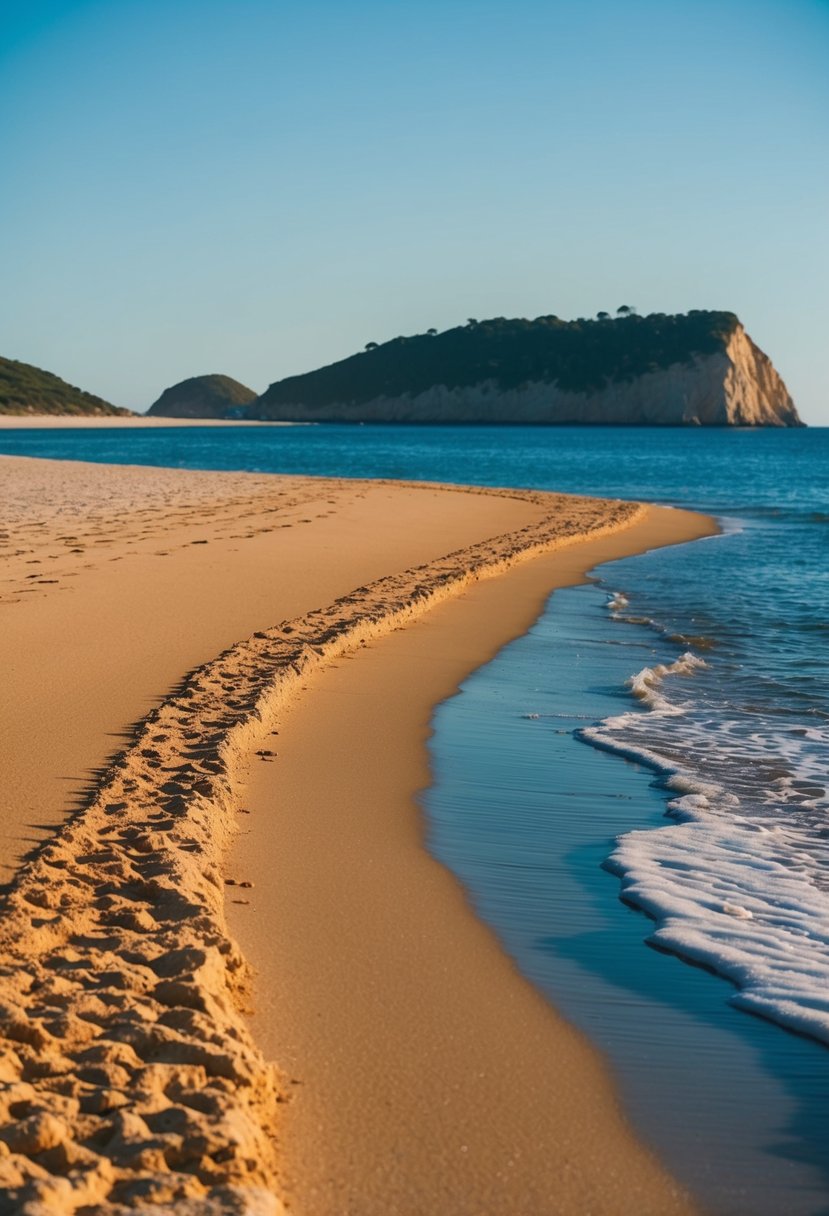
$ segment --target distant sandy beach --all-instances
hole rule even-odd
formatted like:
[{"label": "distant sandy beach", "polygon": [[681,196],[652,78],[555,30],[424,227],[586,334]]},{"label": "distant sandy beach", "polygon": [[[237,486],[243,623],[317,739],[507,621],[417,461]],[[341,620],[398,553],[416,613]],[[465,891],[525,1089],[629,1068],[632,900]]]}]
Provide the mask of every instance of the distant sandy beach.
[{"label": "distant sandy beach", "polygon": [[309,424],[274,421],[174,418],[137,414],[132,416],[34,415],[18,415],[0,414],[0,429],[37,429],[41,430],[56,429],[89,429],[112,428],[121,429],[144,428],[153,429],[175,427],[214,427],[245,426],[250,427],[307,425]]},{"label": "distant sandy beach", "polygon": [[0,1081],[0,1182],[15,1212],[40,1201],[59,1214],[97,1205],[167,1205],[172,1212],[279,1212],[284,1201],[296,1216],[508,1213],[513,1216],[691,1212],[694,1205],[630,1131],[601,1057],[520,978],[490,933],[473,916],[456,881],[426,853],[415,795],[429,780],[424,747],[432,708],[499,647],[531,625],[550,589],[578,581],[597,562],[712,533],[712,521],[687,512],[549,494],[1,458],[0,662],[4,675],[0,861],[9,890],[0,927]]}]

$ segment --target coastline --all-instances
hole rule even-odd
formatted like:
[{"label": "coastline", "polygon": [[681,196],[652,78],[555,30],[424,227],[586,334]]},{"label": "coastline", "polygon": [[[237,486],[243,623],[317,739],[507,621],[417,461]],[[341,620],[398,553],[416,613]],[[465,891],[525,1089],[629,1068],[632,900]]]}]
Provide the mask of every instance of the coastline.
[{"label": "coastline", "polygon": [[[40,747],[49,755],[51,787],[31,785],[35,765],[18,767],[25,791],[6,861],[19,859],[20,834],[35,812],[42,826],[66,809],[65,774],[104,766],[112,736],[145,714],[150,697],[164,698],[120,762],[106,771],[91,803],[22,874],[10,897],[2,935],[5,957],[18,957],[22,971],[6,977],[4,996],[16,1011],[6,1057],[9,1083],[23,1087],[41,1134],[36,1151],[19,1146],[8,1160],[35,1189],[52,1186],[35,1170],[37,1153],[60,1153],[84,1174],[88,1203],[139,1185],[156,1202],[166,1186],[181,1211],[204,1190],[235,1203],[259,1186],[262,1202],[274,1169],[268,1144],[268,1119],[281,1095],[233,1002],[245,992],[246,968],[222,929],[222,871],[205,863],[229,837],[236,805],[233,767],[261,736],[263,714],[274,710],[274,686],[261,678],[267,664],[291,672],[291,684],[313,680],[329,658],[411,620],[433,604],[467,587],[467,594],[433,610],[442,613],[484,590],[510,585],[509,603],[514,602],[517,576],[540,564],[526,561],[506,578],[476,580],[503,570],[530,551],[570,543],[588,528],[625,526],[644,509],[552,496],[290,478],[95,467],[32,461],[22,476],[62,480],[63,494],[106,495],[98,517],[86,501],[68,529],[65,508],[53,518],[65,532],[24,534],[37,558],[20,555],[15,595],[28,606],[5,636],[21,695],[47,716],[38,725]],[[107,931],[106,963],[124,973],[117,994],[74,981],[81,959],[52,994],[61,1016],[31,1000],[33,963],[70,946],[94,974],[102,927]],[[38,681],[20,660],[22,636],[67,649],[94,622],[94,645],[79,648],[62,699],[42,670],[54,657],[46,644]],[[73,1080],[65,1061],[91,1049],[76,1036],[81,1022],[88,1027],[90,1000],[101,1039],[121,1045],[96,1063],[111,1083]],[[71,1103],[88,1119],[120,1120],[120,1151],[84,1159]],[[619,1156],[661,1196],[653,1211],[686,1210],[663,1206],[674,1187],[622,1127]],[[230,1158],[219,1165],[208,1149],[209,1166],[171,1175],[198,1138],[215,1148],[231,1115],[237,1129]],[[111,536],[114,483],[155,495],[155,518],[132,499]],[[129,1111],[116,1115],[106,1103],[118,1068],[126,1070]],[[188,1104],[196,1069],[215,1095],[213,1115]],[[167,1133],[156,1123],[174,1098],[187,1126]],[[590,1099],[610,1111],[608,1127],[620,1123],[609,1088]],[[48,561],[57,581],[26,575],[22,565]],[[159,770],[178,775],[159,810]],[[111,532],[102,538],[82,529],[108,517]],[[80,560],[96,544],[108,546],[104,562]],[[198,662],[202,669],[166,698],[164,693]],[[43,910],[34,940],[25,936],[35,906]],[[401,581],[387,577],[391,554],[395,568],[415,571]],[[58,742],[54,727],[74,718],[81,720]],[[193,980],[173,980],[174,956]],[[33,1068],[33,1034],[45,1059]],[[683,513],[667,512],[674,537]],[[186,918],[170,892],[190,900]],[[109,672],[111,686],[101,695],[101,675]],[[90,1085],[96,1092],[97,1112],[89,1109]],[[124,1163],[146,1152],[138,1170]],[[577,545],[558,551],[575,561]],[[133,628],[122,628],[126,603]],[[68,862],[78,881],[64,881]],[[333,602],[334,614],[312,610]]]},{"label": "coastline", "polygon": [[230,927],[255,969],[253,1031],[268,1056],[280,1059],[296,1084],[281,1117],[281,1183],[297,1216],[331,1216],[343,1210],[372,1214],[445,1210],[459,1216],[497,1209],[523,1216],[557,1212],[663,1213],[693,1208],[632,1135],[604,1066],[584,1037],[558,1015],[519,973],[491,932],[476,917],[458,880],[427,852],[417,794],[431,782],[426,748],[433,708],[509,640],[530,628],[552,589],[579,583],[596,564],[713,532],[702,516],[651,507],[628,528],[528,562],[441,605],[405,630],[381,638],[318,676],[279,726],[278,760],[253,767],[244,802],[251,815],[231,848],[230,871],[254,884],[227,908]]},{"label": "coastline", "polygon": [[172,418],[137,414],[133,416],[105,415],[86,416],[82,415],[16,415],[0,414],[0,430],[31,429],[45,430],[50,429],[97,429],[111,427],[118,429],[186,427],[227,427],[231,426],[264,427],[304,426],[310,424],[289,422],[252,420]]}]

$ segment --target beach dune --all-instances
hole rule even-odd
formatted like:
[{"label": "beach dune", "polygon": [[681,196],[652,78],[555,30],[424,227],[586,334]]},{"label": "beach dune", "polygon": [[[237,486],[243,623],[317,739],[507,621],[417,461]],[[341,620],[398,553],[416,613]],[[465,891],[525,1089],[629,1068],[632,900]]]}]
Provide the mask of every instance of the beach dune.
[{"label": "beach dune", "polygon": [[[677,1212],[691,1210],[676,1185],[629,1132],[600,1059],[516,974],[490,935],[476,922],[455,882],[425,854],[412,794],[428,780],[422,746],[431,707],[493,650],[530,624],[546,593],[605,557],[706,533],[711,523],[684,513],[565,496],[2,459],[0,464],[7,535],[0,598],[5,766],[0,857],[10,886],[0,927],[3,1104],[0,1108],[0,1212],[170,1205],[177,1212],[231,1211],[358,1212]],[[241,949],[228,934],[224,894]]]}]

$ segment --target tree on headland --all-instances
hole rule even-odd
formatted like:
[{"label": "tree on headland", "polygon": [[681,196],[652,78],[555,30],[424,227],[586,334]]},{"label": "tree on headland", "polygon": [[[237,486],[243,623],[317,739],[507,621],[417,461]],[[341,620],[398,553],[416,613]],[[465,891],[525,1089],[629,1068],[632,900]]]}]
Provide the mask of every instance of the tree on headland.
[{"label": "tree on headland", "polygon": [[486,318],[434,334],[426,332],[366,345],[372,357],[364,360],[357,355],[299,377],[292,377],[271,386],[263,397],[266,412],[302,401],[304,408],[319,410],[346,401],[357,405],[380,397],[417,396],[440,384],[452,389],[493,382],[504,392],[532,383],[556,384],[563,392],[586,393],[602,390],[609,383],[627,383],[644,374],[722,350],[738,321],[733,313],[703,312],[690,316],[654,314],[640,317],[626,304],[615,317],[563,321],[552,314],[535,318]]},{"label": "tree on headland", "polygon": [[477,319],[472,318],[468,318],[467,323],[468,326],[473,327],[478,326],[479,323]]},{"label": "tree on headland", "polygon": [[599,311],[597,314],[597,319],[602,320],[610,320],[610,314],[605,311]]},{"label": "tree on headland", "polygon": [[617,315],[624,316],[632,315],[636,312],[636,308],[633,306],[624,305],[617,308]]},{"label": "tree on headland", "polygon": [[426,333],[430,336],[436,336],[438,332],[439,331],[435,328],[429,328]]}]

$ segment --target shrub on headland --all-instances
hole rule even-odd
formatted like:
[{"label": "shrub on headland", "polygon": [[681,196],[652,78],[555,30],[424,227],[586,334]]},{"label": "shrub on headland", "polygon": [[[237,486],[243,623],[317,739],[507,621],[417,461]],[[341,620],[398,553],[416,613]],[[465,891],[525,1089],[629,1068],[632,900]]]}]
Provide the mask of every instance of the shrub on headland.
[{"label": "shrub on headland", "polygon": [[498,318],[482,321],[473,320],[450,330],[396,338],[382,344],[369,343],[363,351],[331,365],[272,384],[250,413],[255,416],[279,405],[300,401],[311,408],[346,401],[358,404],[379,397],[414,396],[438,384],[454,389],[492,381],[503,391],[533,382],[555,382],[563,391],[586,392],[598,390],[609,382],[630,381],[641,375],[723,349],[740,321],[732,312],[695,310],[683,315],[637,315],[630,306],[623,306],[615,319],[605,313],[595,320],[564,321],[552,314],[534,320]]}]

